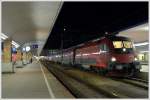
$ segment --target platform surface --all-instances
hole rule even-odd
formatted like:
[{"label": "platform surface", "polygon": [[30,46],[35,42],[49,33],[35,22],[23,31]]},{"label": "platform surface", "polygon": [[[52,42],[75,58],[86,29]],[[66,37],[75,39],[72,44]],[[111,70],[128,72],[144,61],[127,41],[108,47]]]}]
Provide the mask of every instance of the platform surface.
[{"label": "platform surface", "polygon": [[148,65],[144,65],[140,66],[142,67],[140,71],[143,72],[149,72],[149,65],[147,64]]},{"label": "platform surface", "polygon": [[17,68],[15,72],[16,73],[8,73],[2,74],[2,98],[38,98],[73,98],[73,97],[69,91],[51,74],[46,68],[42,66],[39,62],[36,61],[31,64],[29,64],[21,68]]}]

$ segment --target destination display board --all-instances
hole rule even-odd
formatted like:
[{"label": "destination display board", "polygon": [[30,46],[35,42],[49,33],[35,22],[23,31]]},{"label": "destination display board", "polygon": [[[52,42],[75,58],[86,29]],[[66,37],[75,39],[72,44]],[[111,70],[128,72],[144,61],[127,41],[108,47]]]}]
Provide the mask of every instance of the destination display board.
[{"label": "destination display board", "polygon": [[33,50],[34,49],[38,48],[38,46],[39,45],[35,44],[33,45],[32,46]]}]

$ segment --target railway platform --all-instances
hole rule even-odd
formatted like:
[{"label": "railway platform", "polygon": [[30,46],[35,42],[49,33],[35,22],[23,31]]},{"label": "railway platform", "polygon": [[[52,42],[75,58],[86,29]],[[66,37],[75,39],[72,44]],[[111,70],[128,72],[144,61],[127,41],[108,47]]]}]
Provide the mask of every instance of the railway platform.
[{"label": "railway platform", "polygon": [[6,73],[2,74],[2,98],[38,98],[74,98],[70,92],[53,76],[49,71],[38,62],[36,61],[35,61],[31,64],[29,64],[23,67],[17,68],[15,72],[16,73]]}]

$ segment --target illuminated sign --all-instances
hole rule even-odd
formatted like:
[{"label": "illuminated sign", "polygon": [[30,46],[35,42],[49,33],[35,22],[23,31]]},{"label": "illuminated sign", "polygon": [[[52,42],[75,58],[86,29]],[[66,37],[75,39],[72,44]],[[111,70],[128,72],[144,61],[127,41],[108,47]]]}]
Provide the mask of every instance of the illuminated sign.
[{"label": "illuminated sign", "polygon": [[31,48],[35,48],[34,49],[39,47],[37,46],[39,45],[35,44],[31,46],[33,47]]}]

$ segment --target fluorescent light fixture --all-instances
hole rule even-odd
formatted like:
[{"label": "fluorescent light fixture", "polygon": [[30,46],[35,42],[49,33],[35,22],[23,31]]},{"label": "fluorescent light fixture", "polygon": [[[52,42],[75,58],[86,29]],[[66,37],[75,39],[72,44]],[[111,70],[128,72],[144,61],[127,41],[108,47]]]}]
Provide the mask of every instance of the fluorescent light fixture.
[{"label": "fluorescent light fixture", "polygon": [[14,41],[12,41],[12,45],[14,45],[17,49],[20,45]]},{"label": "fluorescent light fixture", "polygon": [[8,36],[4,35],[6,34],[0,33],[0,38],[4,40],[8,38]]},{"label": "fluorescent light fixture", "polygon": [[148,31],[149,29],[149,27],[147,26],[143,27],[140,29],[143,30]]},{"label": "fluorescent light fixture", "polygon": [[140,53],[145,53],[150,51],[140,51]]},{"label": "fluorescent light fixture", "polygon": [[[0,38],[4,40],[8,38],[8,36],[4,35],[6,34],[0,33]],[[14,45],[17,49],[20,45],[14,41],[12,41],[12,45]]]},{"label": "fluorescent light fixture", "polygon": [[142,42],[144,43],[135,43],[134,46],[142,46],[150,44],[147,42]]}]

